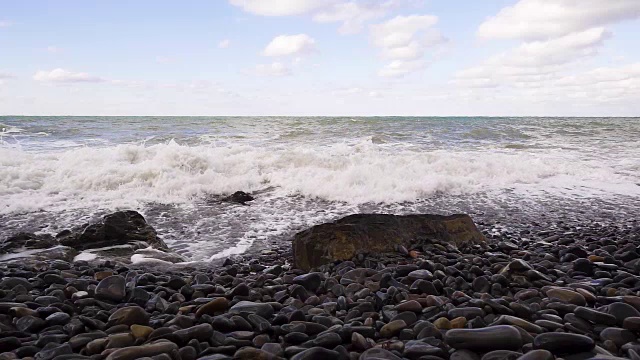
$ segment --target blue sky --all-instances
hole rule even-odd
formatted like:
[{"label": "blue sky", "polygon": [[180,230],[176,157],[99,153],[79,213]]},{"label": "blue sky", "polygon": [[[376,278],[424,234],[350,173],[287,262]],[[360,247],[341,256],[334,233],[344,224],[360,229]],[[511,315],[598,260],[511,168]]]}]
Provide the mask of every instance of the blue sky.
[{"label": "blue sky", "polygon": [[640,2],[636,0],[463,0],[451,1],[385,0],[260,0],[170,1],[0,1],[0,114],[51,115],[516,115],[638,116],[640,111],[640,54],[636,34],[640,32]]}]

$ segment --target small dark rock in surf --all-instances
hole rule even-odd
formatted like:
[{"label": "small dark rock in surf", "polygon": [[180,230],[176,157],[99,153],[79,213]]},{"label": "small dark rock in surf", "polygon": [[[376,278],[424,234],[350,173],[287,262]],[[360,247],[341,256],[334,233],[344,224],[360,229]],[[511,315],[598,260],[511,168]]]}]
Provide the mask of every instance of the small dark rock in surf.
[{"label": "small dark rock in surf", "polygon": [[242,191],[237,191],[231,195],[230,196],[223,199],[223,201],[232,202],[238,203],[244,205],[249,205],[245,202],[253,201],[254,197],[247,193]]}]

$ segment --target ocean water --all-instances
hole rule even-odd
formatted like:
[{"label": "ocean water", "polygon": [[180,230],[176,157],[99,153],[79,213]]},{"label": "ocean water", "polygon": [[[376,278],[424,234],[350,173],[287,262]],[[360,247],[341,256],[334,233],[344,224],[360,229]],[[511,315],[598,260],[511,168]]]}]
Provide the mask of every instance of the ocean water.
[{"label": "ocean water", "polygon": [[[466,212],[497,227],[522,226],[545,219],[562,219],[573,222],[637,218],[640,207],[640,118],[535,118],[291,117],[24,117],[0,116],[0,239],[17,231],[56,232],[94,220],[117,209],[134,209],[140,211],[173,249],[193,260],[206,261],[286,241],[298,230],[356,212],[441,213]],[[219,201],[221,196],[239,190],[253,193],[257,199],[248,207]]]}]

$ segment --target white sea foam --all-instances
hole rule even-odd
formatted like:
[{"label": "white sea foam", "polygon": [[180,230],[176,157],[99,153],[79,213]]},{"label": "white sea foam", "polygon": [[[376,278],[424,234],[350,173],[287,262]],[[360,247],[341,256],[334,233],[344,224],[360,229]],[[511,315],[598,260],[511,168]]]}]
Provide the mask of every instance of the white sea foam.
[{"label": "white sea foam", "polygon": [[0,214],[74,207],[114,208],[135,206],[147,202],[170,203],[187,203],[206,193],[228,193],[240,189],[252,191],[272,186],[282,195],[301,195],[351,203],[410,201],[437,193],[462,194],[486,191],[513,189],[528,192],[570,192],[574,194],[613,194],[640,195],[637,171],[639,164],[637,159],[625,159],[617,163],[608,163],[595,159],[580,159],[579,154],[560,150],[527,151],[417,151],[379,146],[370,142],[353,145],[339,144],[323,147],[294,146],[266,148],[243,145],[226,147],[186,146],[172,141],[166,144],[146,145],[121,145],[97,148],[84,147],[49,153],[33,153],[10,147],[0,147]]}]

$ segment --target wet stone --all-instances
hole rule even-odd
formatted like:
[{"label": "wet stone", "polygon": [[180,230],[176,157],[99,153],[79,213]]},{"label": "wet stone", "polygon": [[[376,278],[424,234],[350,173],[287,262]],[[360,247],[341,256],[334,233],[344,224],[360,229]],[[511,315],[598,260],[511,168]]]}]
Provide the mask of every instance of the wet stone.
[{"label": "wet stone", "polygon": [[16,328],[20,331],[31,333],[38,331],[46,325],[45,321],[39,318],[29,315],[22,317],[16,322]]},{"label": "wet stone", "polygon": [[640,312],[630,305],[625,303],[613,303],[608,306],[608,313],[614,316],[617,320],[617,325],[622,325],[625,319],[629,317],[640,317]]},{"label": "wet stone", "polygon": [[595,346],[593,339],[583,335],[567,333],[559,333],[556,332],[552,333],[544,333],[536,336],[533,343],[534,348],[547,350],[557,355],[563,354],[569,351],[573,353],[580,352],[587,352],[592,350]]},{"label": "wet stone", "polygon": [[302,351],[292,357],[291,356],[291,360],[313,360],[334,359],[339,359],[339,353],[335,351],[323,348],[324,347],[312,347],[312,348]]},{"label": "wet stone", "polygon": [[490,352],[489,352],[482,356],[481,360],[515,360],[519,358],[522,354],[523,353],[507,350],[495,350]]},{"label": "wet stone", "polygon": [[213,300],[201,306],[196,312],[196,317],[200,317],[203,315],[213,315],[220,312],[224,311],[228,308],[229,302],[226,298],[222,297]]},{"label": "wet stone", "polygon": [[269,304],[252,302],[248,301],[240,301],[229,309],[229,313],[233,314],[248,313],[253,313],[258,315],[266,319],[270,318],[274,312],[273,308]]},{"label": "wet stone", "polygon": [[640,317],[629,317],[624,319],[623,324],[623,328],[631,331],[640,332]]},{"label": "wet stone", "polygon": [[400,357],[387,350],[380,348],[372,348],[363,352],[360,356],[359,360],[402,360]]},{"label": "wet stone", "polygon": [[454,329],[447,331],[444,338],[445,342],[456,349],[466,349],[478,351],[505,350],[516,350],[522,347],[522,339],[519,331],[512,326],[504,325],[500,325],[491,327],[476,329]]},{"label": "wet stone", "polygon": [[394,320],[383,326],[380,330],[380,335],[384,338],[390,338],[394,336],[407,326],[406,322],[402,320]]},{"label": "wet stone", "polygon": [[550,351],[542,349],[536,349],[538,350],[534,350],[530,351],[523,355],[518,358],[518,360],[554,360],[555,358],[553,354]]},{"label": "wet stone", "polygon": [[122,276],[118,275],[112,275],[101,280],[98,284],[95,290],[95,295],[96,299],[118,302],[124,299],[126,292],[125,286],[126,282]]},{"label": "wet stone", "polygon": [[559,288],[555,288],[547,291],[547,297],[554,299],[558,299],[564,302],[581,306],[587,305],[584,296],[574,291],[566,289]]},{"label": "wet stone", "polygon": [[145,310],[138,306],[130,306],[118,309],[109,317],[108,322],[109,326],[117,325],[121,325],[121,324],[130,326],[135,324],[142,325],[147,325],[149,322],[150,316]]},{"label": "wet stone", "polygon": [[631,331],[624,329],[620,328],[608,327],[599,333],[600,339],[604,341],[609,340],[613,342],[617,347],[620,347],[627,343],[637,340],[636,336]]},{"label": "wet stone", "polygon": [[574,312],[576,316],[578,316],[595,324],[614,325],[618,322],[615,316],[602,312],[590,308],[582,307],[577,307]]}]

